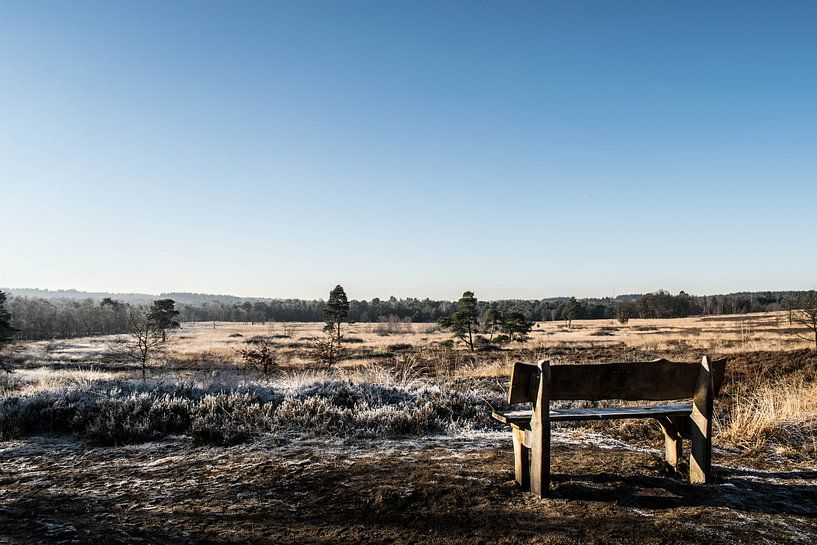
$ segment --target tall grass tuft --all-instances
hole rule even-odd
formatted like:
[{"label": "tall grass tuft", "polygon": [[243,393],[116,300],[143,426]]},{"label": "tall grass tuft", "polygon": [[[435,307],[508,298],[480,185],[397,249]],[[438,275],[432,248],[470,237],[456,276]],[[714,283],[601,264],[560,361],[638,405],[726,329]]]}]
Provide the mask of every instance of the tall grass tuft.
[{"label": "tall grass tuft", "polygon": [[742,387],[734,395],[729,413],[718,421],[718,441],[725,441],[748,451],[760,452],[774,446],[784,455],[814,455],[817,451],[817,383],[807,380],[801,375],[794,375],[771,381],[765,380]]}]

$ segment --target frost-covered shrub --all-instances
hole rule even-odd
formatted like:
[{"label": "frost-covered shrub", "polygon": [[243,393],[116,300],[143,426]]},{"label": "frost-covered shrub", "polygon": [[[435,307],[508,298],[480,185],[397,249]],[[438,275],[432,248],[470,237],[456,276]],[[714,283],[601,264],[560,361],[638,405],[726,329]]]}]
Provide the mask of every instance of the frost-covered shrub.
[{"label": "frost-covered shrub", "polygon": [[272,412],[282,399],[280,395],[257,396],[249,394],[221,393],[206,395],[195,405],[190,430],[194,442],[198,444],[212,444],[229,445],[241,443],[249,439],[254,432],[270,426]]},{"label": "frost-covered shrub", "polygon": [[98,406],[95,417],[88,424],[84,431],[92,438],[107,444],[135,443],[155,438],[160,435],[160,430],[151,425],[149,417],[153,401],[147,394],[136,394],[123,399],[111,399],[103,400]]},{"label": "frost-covered shrub", "polygon": [[480,389],[468,390],[413,381],[410,385],[400,385],[359,382],[323,377],[310,380],[275,383],[260,381],[195,384],[190,382],[99,381],[89,385],[40,392],[31,395],[0,398],[0,439],[39,434],[64,433],[81,434],[101,443],[114,445],[152,440],[171,434],[190,434],[195,442],[227,445],[245,441],[260,432],[325,434],[351,436],[393,436],[416,435],[493,427],[486,400],[495,404],[503,402],[496,392]]},{"label": "frost-covered shrub", "polygon": [[228,446],[242,443],[248,440],[251,436],[253,430],[251,426],[246,422],[230,419],[224,419],[212,414],[208,414],[196,419],[192,422],[190,432],[192,439],[195,444],[210,444]]},{"label": "frost-covered shrub", "polygon": [[293,397],[285,400],[278,408],[275,414],[275,421],[276,428],[285,430],[304,431],[320,434],[328,433],[333,434],[338,434],[350,428],[351,422],[350,415],[351,409],[334,404],[328,398],[315,395],[310,395],[306,397]]}]

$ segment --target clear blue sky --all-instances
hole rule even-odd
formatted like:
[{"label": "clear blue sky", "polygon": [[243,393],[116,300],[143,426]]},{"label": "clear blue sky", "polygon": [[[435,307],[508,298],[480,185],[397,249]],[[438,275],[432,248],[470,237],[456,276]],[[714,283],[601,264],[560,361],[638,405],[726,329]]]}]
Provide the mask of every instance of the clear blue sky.
[{"label": "clear blue sky", "polygon": [[354,298],[415,296],[453,299],[469,288],[481,299],[609,295],[665,289],[702,294],[765,289],[808,289],[817,286],[817,2],[271,2],[43,2],[27,0],[0,5],[0,286],[151,292],[178,290],[279,297],[324,297],[337,282]]}]

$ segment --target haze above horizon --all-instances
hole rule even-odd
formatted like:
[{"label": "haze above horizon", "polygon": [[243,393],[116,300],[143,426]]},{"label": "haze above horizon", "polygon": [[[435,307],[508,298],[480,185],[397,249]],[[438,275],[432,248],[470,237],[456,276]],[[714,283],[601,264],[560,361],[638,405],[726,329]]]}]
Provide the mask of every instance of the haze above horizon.
[{"label": "haze above horizon", "polygon": [[817,254],[813,251],[817,189],[817,4],[602,2],[240,2],[9,2],[0,5],[0,259],[0,285],[93,291],[230,293],[245,297],[322,298],[339,282],[352,298],[419,297],[453,300],[468,288],[481,299],[609,296],[665,289],[700,294],[817,288]]}]

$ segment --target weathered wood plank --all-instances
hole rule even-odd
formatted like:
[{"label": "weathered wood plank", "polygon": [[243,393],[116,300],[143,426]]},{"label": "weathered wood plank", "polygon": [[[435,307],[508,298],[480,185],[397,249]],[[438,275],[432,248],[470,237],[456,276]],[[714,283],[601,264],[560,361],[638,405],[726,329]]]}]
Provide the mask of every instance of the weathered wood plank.
[{"label": "weathered wood plank", "polygon": [[690,483],[707,484],[711,479],[711,447],[714,392],[713,377],[711,370],[711,361],[705,355],[699,367],[700,371],[697,378],[692,407],[692,411],[689,418],[691,429]]},{"label": "weathered wood plank", "polygon": [[549,412],[549,398],[551,374],[549,361],[542,361],[537,364],[539,368],[539,382],[536,398],[533,402],[533,412],[530,422],[530,488],[531,492],[541,498],[549,494],[550,486],[550,456],[551,430]]},{"label": "weathered wood plank", "polygon": [[532,402],[535,400],[539,382],[539,368],[537,364],[524,362],[515,362],[512,372],[509,393],[509,404],[525,403]]},{"label": "weathered wood plank", "polygon": [[698,369],[696,364],[657,361],[646,363],[574,364],[552,366],[551,399],[558,400],[602,400],[611,399],[634,400],[667,400],[689,398],[693,392]]},{"label": "weathered wood plank", "polygon": [[668,417],[664,416],[657,419],[661,426],[664,434],[665,442],[665,459],[667,468],[671,471],[677,473],[678,469],[678,465],[682,457],[682,445],[683,441],[681,432],[682,424],[682,417]]},{"label": "weathered wood plank", "polygon": [[513,434],[514,457],[515,463],[515,478],[523,490],[530,491],[530,450],[525,444],[525,430],[519,428],[515,426],[512,428]]},{"label": "weathered wood plank", "polygon": [[[550,409],[550,421],[575,421],[641,418],[655,418],[664,416],[673,417],[689,416],[692,412],[692,403],[677,403],[675,404],[668,404],[644,406],[620,407],[592,408]],[[511,411],[493,412],[492,417],[500,422],[507,424],[523,424],[530,421],[532,414],[532,410],[515,410]]]},{"label": "weathered wood plank", "polygon": [[[677,399],[690,398],[695,389],[700,363],[674,362],[666,360],[657,360],[652,362],[593,364],[571,364],[551,366],[551,383],[550,400],[603,400],[607,399],[663,401]],[[719,360],[712,365],[714,383],[717,391],[722,383],[726,360]]]}]

